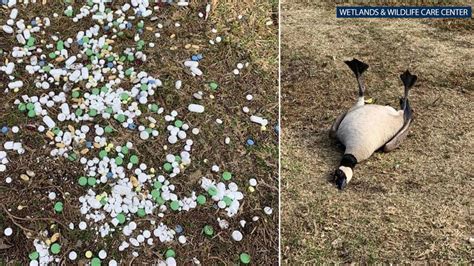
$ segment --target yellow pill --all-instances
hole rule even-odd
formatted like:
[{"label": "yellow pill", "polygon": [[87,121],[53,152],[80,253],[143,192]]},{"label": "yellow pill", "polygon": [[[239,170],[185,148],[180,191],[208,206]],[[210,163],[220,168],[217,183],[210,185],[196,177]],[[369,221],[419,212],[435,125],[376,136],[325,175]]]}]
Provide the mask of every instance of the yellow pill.
[{"label": "yellow pill", "polygon": [[50,139],[54,139],[54,133],[50,131],[47,131],[46,134]]},{"label": "yellow pill", "polygon": [[50,237],[50,241],[53,243],[56,242],[59,238],[60,237],[60,233],[57,233],[53,234],[51,238]]},{"label": "yellow pill", "polygon": [[90,251],[87,251],[85,254],[86,258],[91,258],[93,255],[94,254]]}]

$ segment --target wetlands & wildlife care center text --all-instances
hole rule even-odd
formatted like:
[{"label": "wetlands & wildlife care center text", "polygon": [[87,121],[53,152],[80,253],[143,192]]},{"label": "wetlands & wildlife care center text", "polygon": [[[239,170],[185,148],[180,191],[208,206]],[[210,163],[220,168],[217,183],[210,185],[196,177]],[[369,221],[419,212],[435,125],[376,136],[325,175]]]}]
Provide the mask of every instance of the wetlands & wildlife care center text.
[{"label": "wetlands & wildlife care center text", "polygon": [[427,7],[390,7],[384,6],[376,7],[364,6],[362,7],[358,6],[346,6],[342,7],[336,7],[336,17],[339,18],[471,18],[472,14],[472,7],[437,7],[433,6]]}]

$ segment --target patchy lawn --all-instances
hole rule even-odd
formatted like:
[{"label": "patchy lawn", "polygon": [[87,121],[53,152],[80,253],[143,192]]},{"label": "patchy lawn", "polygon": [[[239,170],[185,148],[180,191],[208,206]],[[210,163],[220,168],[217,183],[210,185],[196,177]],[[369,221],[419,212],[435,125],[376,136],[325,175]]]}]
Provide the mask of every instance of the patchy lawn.
[{"label": "patchy lawn", "polygon": [[[367,263],[382,262],[403,263],[426,262],[451,263],[473,263],[473,206],[472,196],[474,178],[472,174],[473,139],[472,94],[474,89],[473,76],[473,20],[353,19],[335,19],[335,5],[294,3],[285,0],[282,5],[282,237],[282,260],[284,264],[293,265],[304,263]],[[366,75],[367,94],[379,103],[398,107],[398,97],[402,95],[403,88],[398,76],[408,68],[420,78],[410,96],[415,118],[407,138],[399,149],[387,154],[377,153],[366,161],[356,166],[353,179],[344,192],[339,190],[329,181],[343,154],[343,148],[328,137],[328,130],[335,118],[354,103],[357,95],[356,81],[343,61],[355,57],[371,65]]]}]

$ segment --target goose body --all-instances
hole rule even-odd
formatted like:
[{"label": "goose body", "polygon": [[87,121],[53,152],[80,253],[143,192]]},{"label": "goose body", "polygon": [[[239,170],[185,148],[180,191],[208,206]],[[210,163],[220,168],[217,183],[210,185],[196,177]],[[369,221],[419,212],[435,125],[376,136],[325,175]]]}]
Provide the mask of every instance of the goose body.
[{"label": "goose body", "polygon": [[350,181],[353,175],[353,171],[356,164],[367,159],[377,150],[382,148],[386,153],[398,147],[403,140],[407,136],[412,117],[412,113],[408,98],[408,93],[410,89],[415,83],[417,79],[417,75],[411,75],[407,69],[400,77],[404,85],[404,96],[400,102],[401,110],[397,110],[390,106],[374,105],[366,105],[364,99],[365,89],[364,80],[362,74],[368,69],[368,65],[354,58],[352,61],[345,61],[355,75],[358,83],[359,91],[359,96],[356,102],[348,111],[343,113],[337,117],[330,130],[330,136],[338,139],[345,147],[345,151],[339,166],[334,175],[336,183],[339,189],[343,189]]},{"label": "goose body", "polygon": [[351,154],[360,162],[368,158],[377,150],[394,137],[404,124],[404,119],[403,110],[396,110],[392,107],[388,106],[374,105],[363,105],[352,109],[347,113],[337,129],[336,135],[338,139],[345,147],[345,154]]}]

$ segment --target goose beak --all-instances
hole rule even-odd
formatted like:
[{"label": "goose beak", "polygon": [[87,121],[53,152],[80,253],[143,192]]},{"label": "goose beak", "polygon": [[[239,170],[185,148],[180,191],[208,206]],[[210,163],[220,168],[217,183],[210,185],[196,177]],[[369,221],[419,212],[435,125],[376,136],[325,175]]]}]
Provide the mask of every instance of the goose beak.
[{"label": "goose beak", "polygon": [[347,179],[345,174],[342,170],[338,169],[335,172],[335,182],[338,189],[342,190],[346,187],[347,183]]},{"label": "goose beak", "polygon": [[336,180],[336,184],[339,190],[343,190],[346,187],[347,183],[347,179],[344,177],[338,177]]}]

